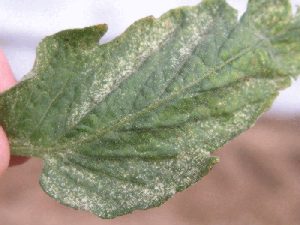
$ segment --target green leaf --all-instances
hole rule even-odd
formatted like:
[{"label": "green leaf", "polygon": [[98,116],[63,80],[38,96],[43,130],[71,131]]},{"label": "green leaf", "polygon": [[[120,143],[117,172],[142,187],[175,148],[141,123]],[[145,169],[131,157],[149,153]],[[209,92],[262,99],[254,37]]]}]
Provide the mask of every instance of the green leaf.
[{"label": "green leaf", "polygon": [[291,78],[300,72],[300,19],[291,15],[289,2],[285,0],[250,0],[247,11],[238,22],[235,11],[222,0],[207,0],[194,7],[184,7],[169,11],[158,19],[147,17],[136,22],[123,34],[107,44],[98,45],[99,39],[107,30],[106,24],[80,29],[63,31],[44,39],[38,47],[35,66],[22,82],[0,96],[0,122],[8,134],[13,154],[27,156],[36,156],[44,159],[44,167],[40,182],[45,192],[65,205],[90,211],[103,218],[111,218],[131,212],[136,209],[144,209],[160,205],[177,192],[183,190],[197,181],[208,172],[218,160],[209,154],[252,125],[259,115],[269,107],[279,90],[289,86]]}]

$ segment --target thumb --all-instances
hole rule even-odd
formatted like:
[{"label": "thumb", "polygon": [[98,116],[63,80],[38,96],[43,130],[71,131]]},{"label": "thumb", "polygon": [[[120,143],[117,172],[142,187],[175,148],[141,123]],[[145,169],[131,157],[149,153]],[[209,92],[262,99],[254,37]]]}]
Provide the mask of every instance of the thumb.
[{"label": "thumb", "polygon": [[[8,89],[13,86],[16,82],[12,74],[12,72],[10,68],[6,58],[0,48],[0,93]],[[9,143],[5,133],[1,126],[0,129],[0,175],[5,171],[9,164],[10,155],[9,152]]]},{"label": "thumb", "polygon": [[9,145],[8,140],[1,126],[0,129],[0,177],[8,167],[9,165],[10,156],[9,149]]},{"label": "thumb", "polygon": [[10,88],[15,85],[16,81],[11,70],[7,60],[2,50],[0,48],[0,93]]}]

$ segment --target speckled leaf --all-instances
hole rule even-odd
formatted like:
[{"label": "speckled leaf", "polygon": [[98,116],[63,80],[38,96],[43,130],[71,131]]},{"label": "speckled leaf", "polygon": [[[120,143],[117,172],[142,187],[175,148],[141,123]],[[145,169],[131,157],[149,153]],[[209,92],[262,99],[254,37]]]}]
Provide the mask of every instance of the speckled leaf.
[{"label": "speckled leaf", "polygon": [[106,32],[106,24],[81,29],[64,31],[44,39],[37,49],[37,59],[33,69],[20,84],[0,96],[0,123],[7,131],[13,153],[17,155],[36,156],[44,159],[44,167],[40,182],[44,190],[51,196],[66,205],[90,211],[103,218],[111,218],[131,212],[136,209],[144,209],[160,205],[177,192],[186,188],[203,177],[217,161],[212,152],[252,125],[258,116],[269,107],[279,90],[289,85],[291,77],[299,73],[300,43],[300,19],[291,15],[289,2],[285,0],[253,0],[249,2],[247,11],[238,22],[235,10],[221,0],[207,0],[194,7],[184,7],[169,11],[158,19],[148,17],[135,23],[123,34],[110,43],[98,45],[99,38]]}]

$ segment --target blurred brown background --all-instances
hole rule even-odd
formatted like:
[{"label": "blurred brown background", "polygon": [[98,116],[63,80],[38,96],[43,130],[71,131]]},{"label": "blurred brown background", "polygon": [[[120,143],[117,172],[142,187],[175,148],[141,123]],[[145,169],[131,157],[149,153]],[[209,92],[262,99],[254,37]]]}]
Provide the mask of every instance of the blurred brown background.
[{"label": "blurred brown background", "polygon": [[143,211],[137,211],[132,214],[110,220],[103,220],[86,212],[78,211],[62,206],[43,193],[38,184],[38,179],[42,164],[40,160],[32,159],[24,165],[12,168],[0,180],[0,225],[97,225],[238,225],[300,225],[300,118],[287,119],[270,117],[260,119],[255,126],[232,141],[216,153],[220,158],[220,163],[202,180],[185,191],[177,194],[161,207]]}]

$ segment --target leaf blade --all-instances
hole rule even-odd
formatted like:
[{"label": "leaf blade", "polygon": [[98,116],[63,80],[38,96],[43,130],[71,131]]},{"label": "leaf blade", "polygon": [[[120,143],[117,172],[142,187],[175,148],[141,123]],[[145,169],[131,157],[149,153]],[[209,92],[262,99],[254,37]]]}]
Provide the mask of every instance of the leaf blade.
[{"label": "leaf blade", "polygon": [[[236,12],[223,1],[207,0],[196,6],[172,10],[158,19],[149,17],[136,22],[121,36],[110,43],[100,46],[95,43],[97,38],[106,32],[106,25],[76,30],[65,31],[48,38],[41,44],[36,65],[28,79],[13,89],[0,96],[0,124],[5,127],[9,135],[13,153],[38,156],[45,160],[45,164],[40,182],[43,188],[48,194],[64,204],[77,208],[88,210],[103,218],[111,218],[128,213],[136,209],[143,209],[159,205],[176,192],[186,188],[204,176],[217,161],[209,154],[252,125],[256,118],[269,107],[279,90],[290,85],[290,76],[295,76],[295,70],[290,70],[285,65],[296,64],[294,60],[285,61],[285,47],[290,43],[299,47],[299,39],[294,35],[288,35],[288,44],[282,45],[282,39],[275,39],[286,34],[281,23],[278,28],[269,25],[268,17],[261,19],[254,9],[263,4],[272,7],[273,1],[250,1],[247,11],[240,21],[236,21]],[[287,10],[288,4],[283,0],[275,3],[283,6],[279,15],[293,24]]]}]

